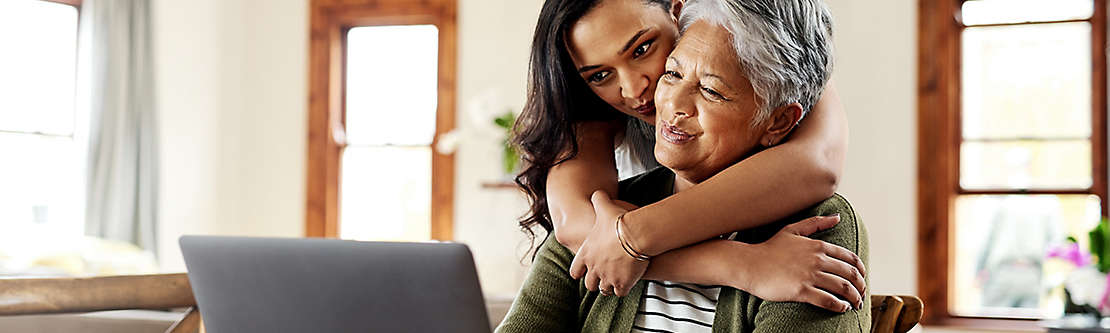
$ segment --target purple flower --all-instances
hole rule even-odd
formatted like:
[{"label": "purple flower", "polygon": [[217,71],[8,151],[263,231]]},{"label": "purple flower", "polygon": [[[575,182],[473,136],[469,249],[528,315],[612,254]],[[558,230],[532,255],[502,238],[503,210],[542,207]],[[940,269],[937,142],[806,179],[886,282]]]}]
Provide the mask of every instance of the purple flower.
[{"label": "purple flower", "polygon": [[1092,263],[1093,263],[1092,256],[1079,248],[1079,244],[1074,242],[1068,242],[1068,243],[1051,247],[1046,254],[1047,258],[1055,258],[1065,260],[1071,262],[1077,267],[1083,267]]}]

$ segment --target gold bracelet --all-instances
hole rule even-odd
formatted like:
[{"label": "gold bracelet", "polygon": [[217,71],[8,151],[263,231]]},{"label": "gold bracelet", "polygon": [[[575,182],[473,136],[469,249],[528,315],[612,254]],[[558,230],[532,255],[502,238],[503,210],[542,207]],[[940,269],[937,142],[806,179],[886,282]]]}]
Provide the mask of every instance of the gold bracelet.
[{"label": "gold bracelet", "polygon": [[622,231],[623,218],[626,213],[621,213],[616,219],[615,223],[616,235],[622,247],[628,255],[635,259],[639,261],[647,261],[651,259],[651,257],[646,255],[639,251],[624,237],[624,233]]}]

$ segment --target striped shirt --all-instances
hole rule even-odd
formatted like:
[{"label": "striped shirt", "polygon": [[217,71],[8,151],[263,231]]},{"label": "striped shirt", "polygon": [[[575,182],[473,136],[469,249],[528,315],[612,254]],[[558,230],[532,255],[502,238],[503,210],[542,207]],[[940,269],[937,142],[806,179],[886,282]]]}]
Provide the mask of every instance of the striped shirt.
[{"label": "striped shirt", "polygon": [[632,332],[711,332],[718,298],[722,287],[648,280],[638,311],[634,320]]},{"label": "striped shirt", "polygon": [[[707,286],[692,284],[647,280],[647,285],[634,321],[632,332],[712,332],[712,327],[715,317],[715,311],[722,286]],[[737,232],[720,236],[725,239],[735,240]]]}]

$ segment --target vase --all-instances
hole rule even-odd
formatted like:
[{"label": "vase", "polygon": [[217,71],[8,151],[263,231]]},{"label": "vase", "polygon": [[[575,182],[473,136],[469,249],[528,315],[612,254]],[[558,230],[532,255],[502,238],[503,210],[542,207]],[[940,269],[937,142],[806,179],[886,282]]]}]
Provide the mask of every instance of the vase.
[{"label": "vase", "polygon": [[1093,316],[1096,318],[1102,318],[1101,314],[1095,307],[1088,305],[1079,305],[1074,303],[1071,296],[1070,292],[1065,288],[1065,303],[1064,314],[1067,315],[1080,314]]}]

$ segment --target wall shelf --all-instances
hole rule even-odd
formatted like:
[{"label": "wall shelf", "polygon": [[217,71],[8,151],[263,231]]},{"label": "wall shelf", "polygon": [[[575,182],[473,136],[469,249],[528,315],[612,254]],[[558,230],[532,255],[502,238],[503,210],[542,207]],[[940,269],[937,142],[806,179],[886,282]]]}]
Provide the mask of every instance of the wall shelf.
[{"label": "wall shelf", "polygon": [[489,181],[483,181],[480,186],[484,189],[495,189],[502,190],[507,189],[512,190],[520,188],[514,182],[505,180],[493,180]]}]

